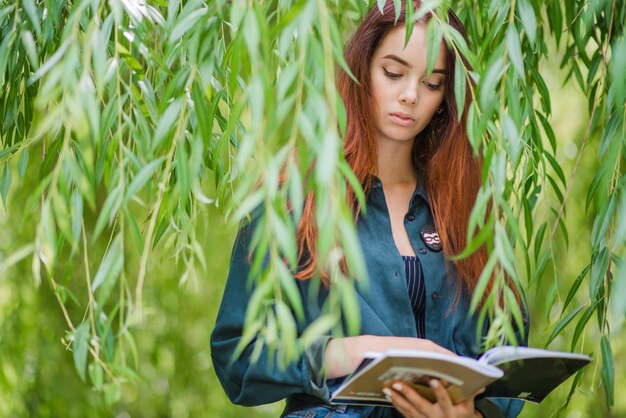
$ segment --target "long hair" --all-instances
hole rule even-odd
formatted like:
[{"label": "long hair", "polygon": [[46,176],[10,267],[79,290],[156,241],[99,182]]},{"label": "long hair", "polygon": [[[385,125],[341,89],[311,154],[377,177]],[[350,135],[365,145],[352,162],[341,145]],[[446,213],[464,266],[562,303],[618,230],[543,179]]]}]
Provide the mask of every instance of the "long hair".
[{"label": "long hair", "polygon": [[[465,116],[471,103],[468,96],[465,101],[463,116],[459,122],[454,93],[454,72],[457,61],[451,50],[445,46],[446,64],[446,79],[442,113],[434,116],[430,123],[415,139],[412,152],[415,166],[425,177],[426,189],[435,223],[445,255],[450,257],[465,249],[468,220],[480,186],[481,163],[474,154],[467,137]],[[340,71],[337,77],[337,87],[347,110],[347,127],[344,142],[344,152],[346,160],[367,193],[377,172],[377,148],[375,108],[370,77],[370,63],[374,53],[385,37],[395,26],[405,24],[405,12],[404,3],[397,23],[395,23],[395,11],[392,0],[387,0],[382,14],[377,7],[373,7],[346,45],[344,56],[349,67],[359,83],[355,83],[346,72]],[[314,217],[314,200],[311,192],[306,198],[304,212],[298,228],[298,241],[302,265],[296,277],[305,280],[321,273],[324,284],[328,284],[328,278],[323,269],[319,268],[315,249],[317,235]],[[473,292],[487,259],[486,248],[481,248],[467,258],[453,262],[457,271],[457,300],[463,286],[469,293]],[[465,29],[456,15],[449,10],[448,23],[466,38]],[[357,204],[354,191],[348,186],[347,198],[354,210],[355,218],[359,216],[360,209]],[[416,9],[421,2],[415,1]]]}]

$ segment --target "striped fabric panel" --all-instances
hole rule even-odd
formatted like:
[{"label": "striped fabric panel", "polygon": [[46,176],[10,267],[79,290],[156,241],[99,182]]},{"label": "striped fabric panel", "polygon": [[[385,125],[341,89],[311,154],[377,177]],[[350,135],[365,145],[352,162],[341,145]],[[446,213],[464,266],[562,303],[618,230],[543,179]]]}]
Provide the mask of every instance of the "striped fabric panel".
[{"label": "striped fabric panel", "polygon": [[415,318],[417,329],[417,336],[420,338],[425,338],[425,318],[426,296],[423,271],[419,259],[415,256],[401,256],[404,262],[405,268],[408,291]]}]

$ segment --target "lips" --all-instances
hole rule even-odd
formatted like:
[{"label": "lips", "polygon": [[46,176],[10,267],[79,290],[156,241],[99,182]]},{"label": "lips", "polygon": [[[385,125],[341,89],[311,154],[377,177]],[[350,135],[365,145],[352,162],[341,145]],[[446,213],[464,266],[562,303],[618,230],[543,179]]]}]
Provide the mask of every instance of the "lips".
[{"label": "lips", "polygon": [[415,119],[411,116],[407,114],[401,113],[390,113],[389,115],[391,119],[395,124],[406,127],[411,126],[415,123]]}]

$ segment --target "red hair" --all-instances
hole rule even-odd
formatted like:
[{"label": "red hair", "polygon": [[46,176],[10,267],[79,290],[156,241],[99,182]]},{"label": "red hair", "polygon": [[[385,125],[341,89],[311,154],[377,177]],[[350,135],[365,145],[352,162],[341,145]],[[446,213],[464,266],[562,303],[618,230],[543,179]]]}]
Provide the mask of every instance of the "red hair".
[{"label": "red hair", "polygon": [[[425,175],[426,192],[445,256],[450,257],[465,249],[468,220],[480,186],[481,165],[479,160],[474,154],[466,133],[466,115],[471,103],[468,96],[464,104],[463,118],[458,122],[458,112],[454,96],[454,70],[457,63],[454,55],[446,46],[446,80],[442,114],[434,116],[430,123],[415,139],[412,151],[415,167]],[[344,143],[344,153],[346,160],[363,186],[365,193],[369,191],[373,177],[377,172],[377,144],[375,114],[369,68],[374,53],[385,37],[395,26],[405,24],[405,11],[403,6],[396,24],[393,0],[387,0],[382,14],[376,6],[367,15],[346,46],[344,54],[346,62],[359,83],[355,83],[345,71],[340,71],[337,78],[337,87],[346,108],[347,116],[347,126]],[[328,285],[328,276],[318,265],[318,258],[315,250],[317,233],[314,214],[314,198],[311,192],[306,198],[303,215],[299,225],[297,238],[300,250],[301,268],[295,278],[306,280],[317,274],[321,274],[323,282]],[[454,261],[457,272],[457,299],[463,286],[472,293],[488,258],[486,250],[484,246],[465,259]],[[448,23],[466,38],[466,32],[457,16],[449,10]],[[348,184],[347,199],[354,209],[356,219],[360,211],[353,191]]]}]

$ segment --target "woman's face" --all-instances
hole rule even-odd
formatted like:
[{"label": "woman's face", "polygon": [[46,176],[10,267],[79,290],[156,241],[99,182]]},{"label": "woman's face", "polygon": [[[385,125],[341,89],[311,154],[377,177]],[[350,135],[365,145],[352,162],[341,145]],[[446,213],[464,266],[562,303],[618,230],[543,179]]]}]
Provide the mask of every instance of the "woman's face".
[{"label": "woman's face", "polygon": [[430,76],[426,76],[427,58],[427,46],[425,25],[417,23],[405,49],[405,26],[396,27],[389,32],[375,52],[370,65],[370,76],[373,93],[377,132],[379,141],[412,141],[428,124],[436,111],[443,103],[446,64],[445,49],[442,43],[434,69]]}]

